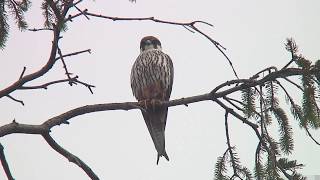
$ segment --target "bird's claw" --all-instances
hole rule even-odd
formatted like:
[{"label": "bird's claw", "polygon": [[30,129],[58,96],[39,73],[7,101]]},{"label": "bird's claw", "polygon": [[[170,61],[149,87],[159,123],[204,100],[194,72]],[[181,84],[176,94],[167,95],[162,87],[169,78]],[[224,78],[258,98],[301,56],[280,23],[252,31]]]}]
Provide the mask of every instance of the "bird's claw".
[{"label": "bird's claw", "polygon": [[147,110],[151,108],[154,112],[159,106],[160,106],[161,102],[162,101],[155,99],[146,100],[148,99],[139,101],[139,104],[142,108],[143,106],[143,109]]}]

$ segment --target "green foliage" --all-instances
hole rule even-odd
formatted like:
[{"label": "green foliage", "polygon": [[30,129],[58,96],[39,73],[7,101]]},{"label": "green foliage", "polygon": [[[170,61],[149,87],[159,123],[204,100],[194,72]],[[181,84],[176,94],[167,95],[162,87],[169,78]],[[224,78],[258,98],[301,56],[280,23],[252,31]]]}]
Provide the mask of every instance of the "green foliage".
[{"label": "green foliage", "polygon": [[273,152],[272,153],[277,156],[278,155],[280,155],[279,145],[278,145],[279,143],[275,141],[272,137],[268,136],[269,149]]},{"label": "green foliage", "polygon": [[285,46],[286,50],[292,53],[293,55],[297,53],[298,52],[298,48],[294,40],[292,39],[294,38],[287,38],[286,41]]},{"label": "green foliage", "polygon": [[292,135],[292,129],[290,125],[289,124],[289,120],[285,112],[282,108],[278,107],[277,107],[273,109],[273,111],[275,116],[278,121],[280,128],[279,127],[280,137],[280,147],[282,151],[286,154],[290,154],[292,151],[294,147]]},{"label": "green foliage", "polygon": [[320,89],[319,85],[320,87],[320,60],[317,60],[315,63],[315,75],[319,89]]},{"label": "green foliage", "polygon": [[242,91],[242,101],[244,105],[244,113],[247,118],[253,117],[253,116],[255,113],[255,93],[253,88],[247,88],[243,90]]},{"label": "green foliage", "polygon": [[303,111],[304,117],[301,122],[301,126],[304,127],[308,127],[309,125],[313,128],[319,128],[320,126],[319,109],[316,103],[316,97],[315,93],[316,88],[314,84],[314,75],[310,72],[314,69],[313,68],[310,61],[301,56],[298,57],[297,63],[302,69],[303,70],[303,74],[301,78],[303,89],[302,109]]},{"label": "green foliage", "polygon": [[286,171],[292,172],[290,173],[292,174],[288,174],[292,179],[297,180],[304,180],[307,178],[301,175],[302,174],[297,173],[297,169],[299,169],[303,167],[305,165],[301,164],[298,164],[296,160],[289,160],[286,158],[280,158],[278,161],[278,163],[279,167],[283,168]]},{"label": "green foliage", "polygon": [[229,180],[229,177],[225,175],[227,171],[226,164],[226,159],[225,155],[221,157],[218,157],[215,167],[215,178],[213,179],[218,180]]},{"label": "green foliage", "polygon": [[262,156],[261,158],[263,151],[261,144],[262,144],[260,141],[259,143],[256,150],[255,165],[254,171],[254,175],[256,178],[258,180],[264,179],[266,176],[266,171],[262,163]]},{"label": "green foliage", "polygon": [[251,180],[254,178],[253,177],[249,169],[245,167],[240,164],[240,159],[239,159],[234,147],[231,147],[231,149],[229,149],[224,153],[222,157],[218,157],[218,159],[215,166],[215,180],[224,180],[228,179],[229,180],[231,178],[226,175],[228,170],[227,167],[227,163],[229,168],[233,169],[234,174],[233,176],[241,177],[243,179]]},{"label": "green foliage", "polygon": [[[53,29],[55,27],[53,26],[58,26],[59,29],[63,31],[65,31],[68,29],[65,21],[62,16],[62,12],[64,8],[64,6],[67,2],[64,0],[62,1],[57,1],[53,6],[50,6],[50,1],[44,1],[41,6],[42,11],[43,11],[42,13],[45,19],[44,23],[44,27],[47,28]],[[53,8],[55,9],[52,9]]]},{"label": "green foliage", "polygon": [[27,23],[25,20],[24,15],[28,10],[32,3],[28,0],[15,1],[11,0],[0,0],[0,49],[3,49],[5,46],[5,44],[9,34],[9,25],[7,21],[8,19],[8,12],[13,16],[18,27],[21,31],[26,29],[27,27]]},{"label": "green foliage", "polygon": [[272,118],[269,112],[270,111],[265,111],[264,116],[264,120],[266,125],[270,125],[272,121]]},{"label": "green foliage", "polygon": [[291,113],[295,119],[299,121],[300,123],[300,127],[302,127],[301,124],[302,126],[301,122],[302,122],[304,117],[302,108],[300,107],[302,106],[297,105],[289,95],[287,93],[286,98],[286,102],[290,105],[290,109]]},{"label": "green foliage", "polygon": [[5,43],[8,37],[9,26],[7,22],[8,17],[7,16],[5,9],[5,2],[4,0],[0,0],[0,49],[3,49],[5,47]]},{"label": "green foliage", "polygon": [[278,91],[278,85],[276,84],[272,81],[268,81],[266,84],[266,98],[265,102],[266,108],[271,108],[271,109],[278,106],[279,104],[278,97],[277,99],[276,95]]},{"label": "green foliage", "polygon": [[245,167],[241,166],[240,166],[238,170],[238,173],[239,175],[244,177],[244,179],[248,180],[252,180],[253,178],[253,177],[249,169]]},{"label": "green foliage", "polygon": [[[273,113],[277,120],[279,125],[280,143],[280,147],[282,151],[286,154],[288,154],[292,152],[294,146],[293,142],[292,133],[292,129],[289,123],[289,120],[284,110],[279,106],[279,102],[277,97],[276,96],[278,91],[279,85],[273,82],[274,81],[268,81],[265,86],[266,90],[265,106]],[[269,121],[271,120],[267,119],[265,120]],[[268,125],[268,123],[265,124]]]},{"label": "green foliage", "polygon": [[43,11],[42,13],[45,19],[44,23],[44,27],[48,28],[52,28],[52,24],[55,22],[55,18],[54,14],[47,1],[43,1],[43,4],[42,2],[41,8]]},{"label": "green foliage", "polygon": [[267,176],[266,177],[267,180],[279,180],[281,179],[279,173],[279,171],[276,165],[276,161],[275,157],[272,156],[274,155],[268,155],[267,157],[266,172]]}]

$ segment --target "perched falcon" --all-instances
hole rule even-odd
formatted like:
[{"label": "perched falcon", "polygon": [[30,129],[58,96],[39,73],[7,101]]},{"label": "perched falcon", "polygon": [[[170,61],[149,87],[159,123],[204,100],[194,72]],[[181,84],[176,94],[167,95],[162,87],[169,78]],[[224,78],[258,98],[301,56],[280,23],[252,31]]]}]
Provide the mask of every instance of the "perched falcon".
[{"label": "perched falcon", "polygon": [[145,107],[145,111],[142,111],[144,119],[157,151],[158,152],[157,165],[159,161],[159,157],[164,156],[169,162],[169,158],[165,150],[165,130],[168,108],[166,107],[158,107],[152,106],[152,102],[155,100],[165,101],[169,100],[172,88],[174,72],[172,61],[168,55],[162,52],[161,44],[159,40],[152,36],[147,36],[142,39],[140,43],[140,54],[133,65],[131,72],[131,87],[134,95],[139,102],[144,102],[147,107]]}]

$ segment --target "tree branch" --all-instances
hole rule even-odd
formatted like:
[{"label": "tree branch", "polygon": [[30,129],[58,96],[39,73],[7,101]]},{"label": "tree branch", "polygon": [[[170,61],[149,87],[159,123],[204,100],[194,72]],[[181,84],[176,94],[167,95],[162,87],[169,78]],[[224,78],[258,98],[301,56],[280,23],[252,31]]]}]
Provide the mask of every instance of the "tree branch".
[{"label": "tree branch", "polygon": [[[244,123],[250,126],[257,131],[258,125],[253,123],[249,121],[233,110],[220,101],[219,98],[222,98],[230,94],[244,89],[250,87],[254,87],[258,85],[262,85],[268,81],[273,81],[280,78],[297,75],[300,75],[304,72],[298,68],[289,68],[271,73],[261,79],[253,81],[248,79],[240,79],[229,81],[230,82],[234,82],[241,83],[240,85],[226,89],[222,91],[183,98],[167,101],[161,102],[161,106],[169,107],[171,106],[186,105],[197,102],[210,100],[215,102],[219,104],[223,109],[228,109],[230,114],[231,114]],[[90,105],[79,107],[52,118],[43,123],[44,127],[41,127],[48,130],[57,125],[65,123],[70,119],[74,117],[88,113],[111,110],[120,110],[143,109],[138,102],[125,102],[123,103],[114,103],[98,104]],[[7,134],[16,133],[25,133],[20,128],[18,132],[16,129],[18,127],[11,125],[5,125],[0,128],[0,137],[1,137]],[[219,87],[229,86],[229,83],[223,83],[223,86],[219,84]],[[26,131],[27,135],[28,134],[33,131]],[[38,130],[36,134],[41,134]],[[29,125],[33,127],[36,125]],[[249,84],[246,82],[250,82]]]},{"label": "tree branch", "polygon": [[43,137],[50,146],[57,152],[62,155],[66,158],[71,162],[75,164],[81,168],[92,180],[99,180],[98,176],[94,173],[90,167],[79,158],[68,151],[62,147],[57,143],[54,140],[49,134],[50,133],[46,133],[42,134]]},{"label": "tree branch", "polygon": [[38,89],[47,89],[48,87],[49,86],[55,84],[66,82],[70,82],[71,81],[75,83],[76,81],[77,83],[77,80],[78,76],[74,76],[76,77],[73,77],[69,79],[63,79],[50,82],[40,85],[32,86],[23,86],[18,89],[23,90]]},{"label": "tree branch", "polygon": [[320,145],[320,144],[312,135],[307,127],[305,127],[305,129],[309,137],[318,145]]},{"label": "tree branch", "polygon": [[81,54],[87,52],[90,54],[91,54],[91,49],[87,49],[85,50],[79,51],[67,54],[57,57],[56,60],[60,60],[59,59],[67,57],[76,55]]},{"label": "tree branch", "polygon": [[0,158],[2,166],[5,172],[8,179],[9,180],[14,180],[13,176],[12,175],[7,161],[4,153],[4,148],[2,144],[0,142]]},{"label": "tree branch", "polygon": [[10,98],[10,99],[19,103],[23,105],[24,107],[24,102],[21,100],[19,100],[15,98],[10,95],[6,95],[6,97]]},{"label": "tree branch", "polygon": [[229,133],[228,124],[228,116],[229,112],[227,109],[225,112],[225,127],[227,142],[229,152],[231,160],[231,162],[233,169],[233,174],[232,178],[234,176],[239,177],[237,173],[237,169],[234,157],[232,150],[231,144],[230,141]]},{"label": "tree branch", "polygon": [[71,76],[69,75],[73,74],[68,71],[68,70],[65,62],[60,48],[58,46],[58,53],[61,60],[63,64],[63,68],[65,69],[65,75],[66,73],[68,80],[69,78],[69,85],[72,86],[73,85],[73,81],[71,80]]},{"label": "tree branch", "polygon": [[65,19],[66,22],[71,21],[75,18],[79,16],[84,15],[88,18],[88,16],[89,16],[106,19],[116,21],[152,21],[158,23],[168,24],[181,26],[192,32],[197,32],[203,36],[211,42],[222,54],[227,60],[232,69],[233,72],[237,79],[239,77],[238,76],[230,58],[228,57],[224,51],[226,48],[206,34],[196,27],[196,24],[204,24],[213,27],[213,25],[207,22],[198,20],[187,23],[183,23],[170,21],[161,20],[154,17],[136,17],[132,18],[122,17],[115,17],[98,14],[90,13],[87,9],[83,10],[84,11],[78,10],[80,11],[79,13],[69,17]]},{"label": "tree branch", "polygon": [[54,29],[53,38],[50,55],[49,56],[47,63],[39,70],[33,73],[22,77],[18,80],[6,88],[2,90],[0,90],[0,98],[1,98],[20,88],[22,86],[27,82],[31,81],[42,76],[50,70],[53,66],[56,61],[55,60],[56,52],[57,50],[60,33],[60,31],[56,26]]}]

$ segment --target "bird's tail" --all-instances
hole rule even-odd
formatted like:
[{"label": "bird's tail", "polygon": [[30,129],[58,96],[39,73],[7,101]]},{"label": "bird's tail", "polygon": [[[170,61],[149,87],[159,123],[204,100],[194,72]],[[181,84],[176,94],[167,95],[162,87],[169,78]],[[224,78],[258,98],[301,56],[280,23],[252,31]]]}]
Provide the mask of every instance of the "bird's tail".
[{"label": "bird's tail", "polygon": [[165,130],[167,115],[168,108],[158,108],[156,109],[149,109],[145,111],[147,112],[142,111],[142,113],[149,131],[156,149],[158,153],[157,161],[157,165],[160,157],[163,156],[169,161],[169,158],[165,150]]}]

